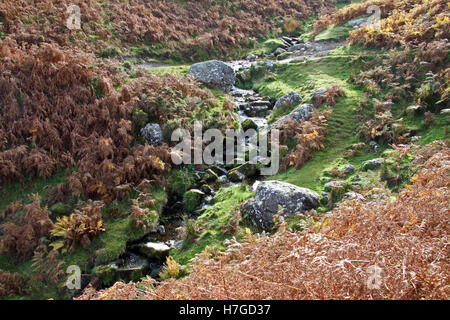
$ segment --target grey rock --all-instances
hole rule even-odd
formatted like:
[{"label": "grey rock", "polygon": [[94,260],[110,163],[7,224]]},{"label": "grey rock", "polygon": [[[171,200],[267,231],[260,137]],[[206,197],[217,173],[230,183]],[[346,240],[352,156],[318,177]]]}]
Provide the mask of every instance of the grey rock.
[{"label": "grey rock", "polygon": [[366,18],[361,18],[359,19],[355,19],[348,22],[347,24],[352,27],[359,27],[370,23],[370,19]]},{"label": "grey rock", "polygon": [[167,244],[160,242],[146,242],[148,243],[139,244],[138,247],[139,252],[149,258],[160,260],[164,260],[168,255],[170,250],[170,248]]},{"label": "grey rock", "polygon": [[382,158],[378,158],[376,159],[368,160],[363,162],[362,164],[362,168],[364,171],[371,170],[381,167],[384,163],[386,161]]},{"label": "grey rock", "polygon": [[210,169],[215,172],[218,176],[226,175],[227,174],[227,170],[223,168],[218,165],[211,165],[209,169]]},{"label": "grey rock", "polygon": [[372,149],[374,152],[374,153],[378,154],[380,147],[375,141],[371,141],[369,144]]},{"label": "grey rock", "polygon": [[241,181],[246,178],[250,178],[256,176],[258,173],[258,168],[256,164],[246,163],[245,163],[233,169],[228,173],[228,177],[231,181],[236,182]]},{"label": "grey rock", "polygon": [[364,196],[359,193],[352,191],[350,191],[346,193],[343,198],[345,200],[359,200],[361,201],[365,199]]},{"label": "grey rock", "polygon": [[265,66],[269,69],[273,69],[275,66],[275,62],[272,60],[266,60],[265,62]]},{"label": "grey rock", "polygon": [[299,122],[301,122],[309,118],[310,116],[314,111],[314,106],[311,104],[303,104],[297,108],[287,115],[278,120],[272,124],[271,128],[276,128],[283,125],[284,123],[290,119]]},{"label": "grey rock", "polygon": [[209,170],[206,170],[204,175],[203,176],[203,180],[206,182],[213,182],[217,181],[219,177],[217,173],[211,169],[207,169]]},{"label": "grey rock", "polygon": [[345,166],[344,167],[341,172],[346,175],[354,173],[355,169],[353,165],[349,164]]},{"label": "grey rock", "polygon": [[253,54],[251,54],[247,56],[246,60],[251,61],[251,62],[255,61],[257,57]]},{"label": "grey rock", "polygon": [[249,200],[243,205],[242,210],[244,216],[248,218],[256,225],[268,231],[273,225],[273,216],[279,213],[279,208],[282,207],[282,216],[289,217],[294,215],[303,213],[307,211],[318,207],[320,196],[315,192],[309,189],[298,187],[291,184],[278,181],[264,181],[259,183],[256,189],[255,196]]},{"label": "grey rock", "polygon": [[440,113],[443,114],[450,114],[450,109],[442,109]]},{"label": "grey rock", "polygon": [[160,235],[164,235],[166,234],[166,230],[164,226],[165,225],[159,225],[156,230],[158,234],[159,233]]},{"label": "grey rock", "polygon": [[151,145],[158,145],[162,144],[163,140],[163,133],[161,128],[159,124],[154,123],[152,124],[148,124],[143,128],[140,130],[141,135],[145,141],[147,143]]},{"label": "grey rock", "polygon": [[258,125],[251,119],[249,118],[247,119],[241,123],[241,126],[244,131],[251,129],[257,130],[258,129]]},{"label": "grey rock", "polygon": [[217,88],[223,91],[228,92],[232,89],[236,81],[236,76],[235,72],[233,68],[221,61],[215,60],[211,60],[209,61],[193,64],[187,74],[194,76],[193,77],[197,80],[212,88]]},{"label": "grey rock", "polygon": [[305,49],[305,44],[301,43],[299,44],[294,45],[289,48],[288,49],[289,52],[292,52],[300,50]]},{"label": "grey rock", "polygon": [[245,175],[240,172],[236,170],[234,171],[230,171],[227,176],[228,179],[233,182],[240,182],[244,180],[245,179]]},{"label": "grey rock", "polygon": [[201,191],[207,195],[210,195],[214,193],[214,191],[211,186],[207,185],[209,184],[205,184],[201,186]]},{"label": "grey rock", "polygon": [[284,52],[277,56],[277,59],[278,61],[287,59],[291,57],[291,53],[289,52]]},{"label": "grey rock", "polygon": [[315,106],[317,103],[317,101],[319,98],[327,93],[328,89],[324,88],[317,90],[311,95],[311,101]]},{"label": "grey rock", "polygon": [[278,48],[274,51],[274,55],[277,56],[286,52],[286,50],[282,48]]},{"label": "grey rock", "polygon": [[275,110],[279,108],[291,108],[298,104],[302,102],[302,99],[298,93],[294,91],[293,91],[288,94],[284,96],[277,100],[275,104],[274,109]]},{"label": "grey rock", "polygon": [[324,190],[328,192],[333,191],[331,190],[344,189],[345,187],[345,183],[341,181],[332,181],[328,183],[325,186]]}]

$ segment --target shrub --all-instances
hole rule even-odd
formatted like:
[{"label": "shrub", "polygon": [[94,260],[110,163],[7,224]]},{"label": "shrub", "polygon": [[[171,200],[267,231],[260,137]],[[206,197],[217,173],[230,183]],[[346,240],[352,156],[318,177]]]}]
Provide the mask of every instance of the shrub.
[{"label": "shrub", "polygon": [[88,248],[91,242],[90,238],[95,236],[100,233],[105,231],[102,218],[101,211],[104,204],[101,202],[89,202],[81,211],[77,210],[69,216],[65,216],[58,219],[51,231],[51,236],[58,238],[62,238],[62,241],[53,242],[52,246],[57,250],[64,246],[72,251],[79,242],[84,248]]}]

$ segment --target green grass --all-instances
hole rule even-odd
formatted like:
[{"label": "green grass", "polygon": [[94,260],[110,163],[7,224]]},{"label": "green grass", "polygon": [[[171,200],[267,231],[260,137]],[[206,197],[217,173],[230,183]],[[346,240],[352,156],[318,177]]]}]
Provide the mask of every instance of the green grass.
[{"label": "green grass", "polygon": [[[106,231],[93,239],[88,251],[80,245],[76,246],[73,251],[60,254],[59,258],[64,262],[64,269],[71,265],[77,265],[85,272],[89,273],[91,268],[95,265],[107,263],[116,259],[125,252],[127,242],[139,239],[146,233],[142,230],[136,229],[132,223],[131,218],[121,216],[130,209],[129,199],[119,201],[117,205],[107,205],[102,211]],[[14,184],[7,187],[7,192],[1,194],[1,199],[2,211],[9,202],[24,199],[29,194],[39,191],[45,197],[50,186],[56,185],[64,181],[64,175],[61,172],[48,179],[35,179],[28,184],[24,190],[20,184]],[[27,280],[31,279],[33,273],[32,260],[29,259],[21,263],[17,263],[14,258],[5,253],[0,255],[0,269],[13,273],[17,272]],[[52,285],[44,286],[31,281],[32,288],[31,295],[23,298],[33,299],[61,298],[60,294],[61,290],[57,290],[57,287]],[[152,197],[155,202],[155,206],[149,209],[157,211],[160,214],[167,201],[167,197],[166,193],[161,187],[152,191]],[[117,213],[115,218],[110,217],[111,211]],[[137,194],[132,194],[130,198],[135,198]]]},{"label": "green grass", "polygon": [[345,23],[341,23],[343,24],[333,25],[328,27],[323,30],[317,35],[316,35],[314,40],[316,41],[333,40],[341,40],[347,38],[351,30],[353,30],[353,27],[349,26]]},{"label": "green grass", "polygon": [[31,194],[38,193],[43,201],[45,201],[49,190],[53,187],[65,181],[65,171],[60,171],[48,178],[44,179],[32,178],[34,179],[26,178],[24,185],[18,182],[12,183],[13,184],[4,185],[0,190],[0,213],[12,202],[23,200],[27,203],[30,203],[29,197]]},{"label": "green grass", "polygon": [[223,241],[232,237],[232,234],[223,235],[223,231],[227,230],[229,221],[236,216],[236,212],[242,203],[251,197],[253,193],[249,191],[245,185],[221,189],[214,198],[213,205],[204,212],[196,221],[196,226],[201,230],[196,242],[184,244],[187,249],[177,250],[173,249],[171,253],[174,259],[179,263],[183,265],[189,264],[189,260],[193,258],[197,254],[203,251],[207,246],[214,249],[220,250],[224,249]]},{"label": "green grass", "polygon": [[[325,142],[325,149],[315,153],[313,159],[305,164],[300,170],[290,169],[271,178],[320,191],[322,187],[319,179],[322,171],[336,159],[342,157],[343,152],[353,144],[358,142],[356,131],[358,124],[356,120],[356,110],[359,104],[359,100],[362,96],[362,92],[348,81],[351,70],[350,66],[351,56],[330,56],[325,58],[312,59],[305,63],[278,65],[276,73],[277,77],[275,81],[263,79],[255,83],[254,87],[262,94],[278,98],[292,91],[296,91],[303,97],[303,103],[309,103],[310,97],[315,90],[337,84],[341,86],[347,96],[338,98],[337,103],[332,109],[332,113],[329,117],[328,135]],[[376,155],[361,155],[361,159],[353,159],[357,161],[363,161]]]}]

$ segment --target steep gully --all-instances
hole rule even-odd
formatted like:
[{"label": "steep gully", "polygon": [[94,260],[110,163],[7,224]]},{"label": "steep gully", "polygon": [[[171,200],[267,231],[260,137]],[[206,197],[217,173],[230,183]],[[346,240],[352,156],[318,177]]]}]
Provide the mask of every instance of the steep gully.
[{"label": "steep gully", "polygon": [[[195,213],[186,213],[180,199],[170,198],[161,215],[159,227],[155,230],[141,239],[128,244],[126,253],[117,260],[105,266],[116,272],[116,277],[126,280],[134,280],[147,275],[157,279],[159,273],[162,269],[171,246],[181,249],[182,241],[177,240],[178,228],[182,226],[185,217],[195,218],[210,206],[215,192],[213,191],[204,197],[202,205]],[[270,113],[274,105],[275,101],[267,97],[261,97],[256,91],[241,89],[235,86],[229,94],[233,99],[238,108],[239,122],[242,124],[248,120],[252,121],[258,132],[268,127],[268,122],[266,118]],[[279,47],[285,54],[283,59],[278,58],[277,63],[289,63],[295,59],[299,61],[308,57],[319,57],[327,55],[329,50],[342,46],[344,42],[329,41],[301,44],[292,38],[282,37],[283,45]],[[250,56],[245,60],[226,62],[237,72],[246,71],[257,64],[256,59]],[[242,184],[242,181],[233,182],[228,179],[227,174],[222,174],[214,185],[216,189]],[[140,65],[148,69],[160,68],[170,66],[162,63],[153,62]],[[244,180],[254,187],[262,177],[253,177]],[[277,59],[276,52],[265,56],[271,65],[275,62],[269,59]],[[227,173],[229,171],[222,165],[223,173]],[[197,171],[197,175],[201,176],[205,171]]]}]

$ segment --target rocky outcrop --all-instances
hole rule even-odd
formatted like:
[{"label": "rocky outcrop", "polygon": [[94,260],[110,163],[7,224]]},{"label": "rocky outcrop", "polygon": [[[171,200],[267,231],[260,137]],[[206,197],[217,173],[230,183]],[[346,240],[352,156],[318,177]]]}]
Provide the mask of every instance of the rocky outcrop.
[{"label": "rocky outcrop", "polygon": [[227,92],[231,91],[236,81],[236,76],[235,72],[232,67],[229,66],[223,62],[216,60],[212,60],[210,61],[202,62],[192,65],[189,71],[188,70],[188,75],[193,76],[195,80],[199,81],[211,88],[216,88],[221,90]]},{"label": "rocky outcrop", "polygon": [[290,119],[299,122],[301,122],[309,118],[310,116],[314,111],[314,106],[311,104],[303,104],[297,108],[287,115],[278,120],[272,124],[271,128],[276,128],[283,125],[284,123]]},{"label": "rocky outcrop", "polygon": [[302,99],[299,94],[294,91],[293,91],[288,94],[284,96],[277,100],[276,104],[275,102],[274,110],[276,110],[279,108],[291,108],[298,104],[302,102]]},{"label": "rocky outcrop", "polygon": [[315,192],[309,189],[298,187],[291,184],[278,181],[263,181],[258,184],[256,188],[255,196],[244,204],[241,210],[245,217],[249,219],[255,225],[260,227],[265,230],[269,230],[273,226],[274,220],[274,216],[279,213],[281,207],[283,217],[288,217],[303,213],[311,209],[319,207],[319,195]]}]

